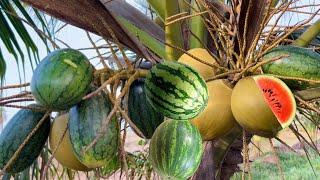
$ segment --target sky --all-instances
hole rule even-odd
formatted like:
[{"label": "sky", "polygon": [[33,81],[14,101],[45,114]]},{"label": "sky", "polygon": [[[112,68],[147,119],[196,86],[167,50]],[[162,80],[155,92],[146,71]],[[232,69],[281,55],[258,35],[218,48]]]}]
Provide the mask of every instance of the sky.
[{"label": "sky", "polygon": [[[86,32],[81,29],[75,27],[70,25],[69,25],[62,30],[58,35],[57,33],[57,37],[61,39],[70,46],[75,49],[90,47],[93,47],[88,39]],[[5,85],[19,84],[20,80],[17,67],[16,62],[13,56],[8,53],[9,52],[4,51],[3,53],[7,63],[7,69],[5,77]],[[47,55],[47,51],[45,46],[42,41],[37,35],[34,31],[29,28],[29,31],[32,37],[35,37],[34,41],[38,48],[39,52],[40,59],[43,59]],[[22,77],[22,82],[30,82],[32,77],[32,73],[33,71],[29,63],[26,63],[25,68],[25,78]],[[3,112],[5,122],[9,122],[7,120],[12,118],[12,116],[20,109],[12,108],[4,108],[4,114]],[[25,90],[29,90],[29,88],[23,89],[18,88],[16,89],[5,90],[3,96],[9,96],[14,94],[18,94],[20,92]],[[91,50],[81,51],[89,58],[96,56],[95,52]],[[96,40],[100,37],[91,34],[92,38]],[[31,102],[26,103],[17,103],[17,105],[21,105],[25,106]],[[2,127],[0,124],[0,131]],[[0,43],[1,47],[3,45]],[[62,44],[56,43],[60,45]],[[6,123],[2,124],[5,125]],[[28,62],[28,60],[25,61]]]},{"label": "sky", "polygon": [[[77,49],[87,47],[92,47],[92,46],[86,35],[85,31],[70,25],[69,25],[56,35],[60,39],[61,39],[73,48]],[[19,78],[16,63],[12,55],[4,51],[4,56],[7,60],[7,70],[5,78],[5,85],[18,84],[19,82]],[[35,37],[34,40],[39,50],[40,60],[47,55],[47,52],[45,46],[32,29],[27,27],[32,37]],[[293,24],[300,20],[304,19],[306,17],[303,15],[296,15],[296,13],[289,13],[284,16],[284,18],[280,21],[282,25],[283,24],[287,25],[288,23]],[[9,119],[20,109],[6,108],[4,110],[4,115],[5,119]],[[25,82],[30,82],[32,75],[32,70],[30,64],[26,63],[25,70],[26,71]],[[129,3],[143,11],[143,7],[137,3],[144,0],[129,0]],[[3,95],[8,96],[14,94],[19,93],[21,89],[14,89],[16,90],[5,91]],[[297,4],[300,5],[312,2],[316,3],[320,3],[320,0],[302,0]],[[94,56],[97,54],[93,51],[81,51],[89,58]],[[100,37],[96,36],[92,38],[96,40]],[[19,105],[26,105],[24,102]],[[0,41],[0,46],[4,46],[3,45]],[[315,20],[319,19],[319,15],[316,19]]]}]

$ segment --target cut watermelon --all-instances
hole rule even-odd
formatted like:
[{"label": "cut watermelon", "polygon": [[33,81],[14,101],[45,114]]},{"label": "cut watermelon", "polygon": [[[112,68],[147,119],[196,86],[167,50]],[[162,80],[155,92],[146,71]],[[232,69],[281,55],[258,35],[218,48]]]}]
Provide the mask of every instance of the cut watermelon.
[{"label": "cut watermelon", "polygon": [[279,79],[272,76],[261,75],[243,78],[237,83],[233,90],[231,98],[231,107],[233,115],[239,124],[248,131],[261,136],[268,137],[273,137],[282,129],[289,126],[292,122],[294,118],[296,110],[296,103],[292,93],[285,83]]},{"label": "cut watermelon", "polygon": [[291,113],[295,111],[296,106],[295,100],[292,94],[293,93],[287,93],[291,91],[290,90],[285,84],[284,82],[278,79],[271,76],[257,76],[254,78],[260,89],[263,93],[265,99],[272,111],[283,128],[284,128],[290,125],[294,117],[295,113]]}]

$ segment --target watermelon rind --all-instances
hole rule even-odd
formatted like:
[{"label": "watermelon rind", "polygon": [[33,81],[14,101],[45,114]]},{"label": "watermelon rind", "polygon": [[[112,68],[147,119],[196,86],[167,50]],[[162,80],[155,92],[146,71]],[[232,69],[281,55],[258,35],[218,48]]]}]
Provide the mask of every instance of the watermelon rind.
[{"label": "watermelon rind", "polygon": [[149,150],[150,155],[149,158],[152,165],[156,172],[164,179],[186,179],[194,174],[200,164],[203,151],[201,135],[196,127],[186,120],[179,121],[173,120],[166,120],[157,128],[154,134],[151,139]]},{"label": "watermelon rind", "polygon": [[[93,97],[89,99],[82,101],[70,109],[69,113],[70,117],[68,126],[70,138],[73,150],[76,156],[81,163],[90,168],[95,168],[103,166],[109,164],[115,156],[118,156],[119,142],[119,126],[115,116],[111,118],[107,126],[106,127],[102,126],[103,121],[105,121],[112,108],[111,103],[108,98],[105,94],[101,94]],[[95,138],[100,133],[102,128],[107,128],[103,135],[92,148],[85,152],[84,148],[91,144],[91,143]]]},{"label": "watermelon rind", "polygon": [[[296,78],[300,78],[312,80],[320,80],[320,54],[311,50],[311,49],[301,47],[291,46],[279,46],[273,49],[263,56],[263,61],[265,61],[278,57],[282,55],[287,55],[289,56],[266,64],[262,66],[263,73]],[[306,89],[312,87],[318,87],[320,84],[318,83],[312,83],[304,81],[292,80],[283,79],[286,84],[292,89],[297,90],[301,90]]]},{"label": "watermelon rind", "polygon": [[[17,112],[9,121],[1,133],[0,138],[0,169],[3,169],[4,167],[18,149],[19,147],[27,137],[33,130],[37,125],[42,118],[44,117],[45,113],[33,111],[29,109],[22,109]],[[41,152],[48,138],[50,129],[50,117],[46,118],[41,125],[23,148],[11,166],[5,171],[12,174],[20,172],[32,165]]]},{"label": "watermelon rind", "polygon": [[155,130],[164,120],[164,116],[153,108],[147,100],[147,99],[144,87],[145,84],[144,79],[138,79],[131,84],[129,92],[128,103],[128,112],[129,116],[132,121],[136,126],[143,134],[145,138],[150,139],[152,136]]},{"label": "watermelon rind", "polygon": [[85,55],[80,52],[76,50],[70,49],[61,49],[52,52],[45,57],[36,68],[33,74],[31,82],[31,91],[37,102],[43,106],[49,109],[54,110],[66,110],[78,103],[87,92],[89,90],[90,84],[93,79],[93,67],[88,60]]},{"label": "watermelon rind", "polygon": [[160,63],[155,65],[149,72],[146,77],[146,84],[145,84],[147,99],[154,108],[165,116],[172,119],[179,120],[183,120],[190,119],[196,116],[203,111],[207,104],[208,100],[208,92],[206,84],[204,80],[199,73],[189,66],[182,63],[171,61],[164,61]]}]

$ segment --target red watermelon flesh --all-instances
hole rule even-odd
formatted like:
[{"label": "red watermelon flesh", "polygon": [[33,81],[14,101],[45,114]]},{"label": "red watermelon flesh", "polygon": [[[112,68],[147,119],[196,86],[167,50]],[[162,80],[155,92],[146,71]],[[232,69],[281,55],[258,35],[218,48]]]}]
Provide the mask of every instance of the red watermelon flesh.
[{"label": "red watermelon flesh", "polygon": [[280,80],[277,79],[270,76],[258,76],[260,77],[255,79],[255,80],[258,86],[262,92],[267,103],[283,128],[289,126],[293,120],[295,114],[296,104],[293,96],[290,90],[285,84],[285,83]]}]

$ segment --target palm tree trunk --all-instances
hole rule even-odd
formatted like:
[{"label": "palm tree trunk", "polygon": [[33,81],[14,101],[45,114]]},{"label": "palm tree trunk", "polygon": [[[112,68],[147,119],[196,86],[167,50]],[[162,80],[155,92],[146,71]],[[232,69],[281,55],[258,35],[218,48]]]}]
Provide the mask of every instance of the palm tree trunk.
[{"label": "palm tree trunk", "polygon": [[[216,175],[218,170],[219,164],[215,164],[213,159],[214,159],[215,154],[213,153],[215,148],[217,148],[216,145],[216,141],[208,141],[204,143],[204,152],[201,163],[197,171],[193,177],[192,176],[192,180],[210,180],[219,179],[214,176]],[[220,176],[220,179],[224,180],[226,180],[230,179],[235,172],[239,171],[239,169],[238,165],[242,163],[243,162],[243,158],[241,154],[242,148],[242,141],[238,138],[232,145],[229,150],[222,164]]]}]

